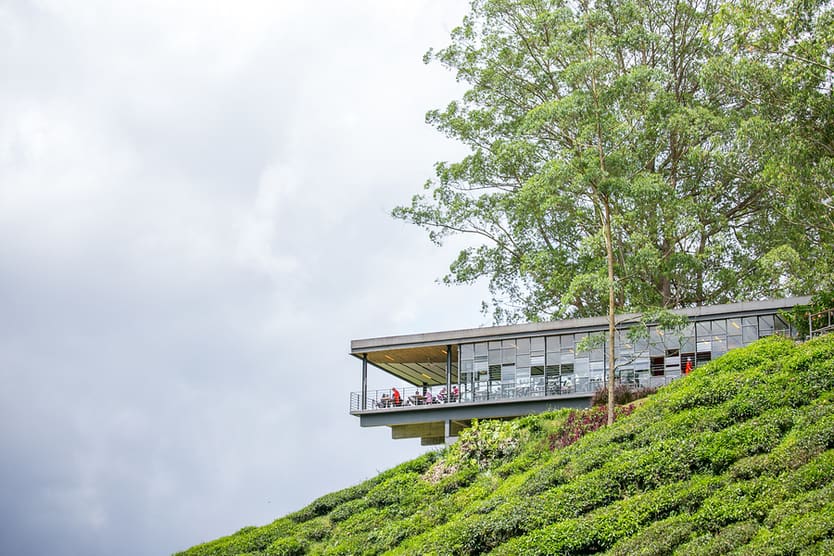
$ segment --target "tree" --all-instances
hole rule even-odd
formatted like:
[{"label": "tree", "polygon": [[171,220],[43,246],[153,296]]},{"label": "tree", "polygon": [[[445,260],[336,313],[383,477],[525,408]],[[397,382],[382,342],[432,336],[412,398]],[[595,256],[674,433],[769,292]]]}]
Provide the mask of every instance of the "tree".
[{"label": "tree", "polygon": [[[762,259],[773,276],[773,282],[797,290],[809,291],[834,287],[834,252],[831,248],[834,237],[834,6],[830,0],[794,0],[787,2],[767,0],[748,0],[723,6],[711,29],[714,39],[732,47],[704,70],[713,89],[722,90],[725,97],[737,105],[744,105],[751,115],[747,128],[748,147],[761,161],[762,170],[758,179],[780,197],[769,232],[777,232],[761,240],[772,248]],[[781,272],[786,266],[794,269],[789,273]]]},{"label": "tree", "polygon": [[[409,206],[395,208],[394,215],[427,228],[436,243],[454,232],[479,237],[484,242],[461,251],[444,280],[461,284],[488,276],[496,322],[608,314],[609,394],[613,394],[615,314],[624,310],[683,307],[744,299],[773,292],[760,266],[759,224],[773,219],[774,195],[756,177],[762,172],[754,152],[738,144],[747,114],[702,87],[701,70],[725,48],[702,32],[720,9],[713,0],[700,0],[687,4],[665,0],[632,1],[624,0],[474,0],[463,24],[452,32],[450,45],[425,57],[451,68],[469,87],[461,99],[428,114],[426,119],[441,131],[471,147],[471,154],[457,162],[436,165],[436,179],[425,184],[431,195],[416,195]],[[609,395],[609,420],[613,414],[613,395]]]}]

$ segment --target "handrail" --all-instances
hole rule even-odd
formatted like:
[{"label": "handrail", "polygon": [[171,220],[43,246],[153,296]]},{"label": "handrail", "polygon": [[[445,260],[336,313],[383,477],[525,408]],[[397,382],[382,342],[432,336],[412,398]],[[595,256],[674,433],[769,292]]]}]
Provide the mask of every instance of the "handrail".
[{"label": "handrail", "polygon": [[[813,314],[808,313],[809,335],[812,339],[815,335],[821,335],[828,332],[834,331],[834,308],[830,308]],[[822,326],[813,327],[816,324],[822,324]]]},{"label": "handrail", "polygon": [[[515,387],[496,390],[492,392],[482,391],[474,393],[466,392],[454,384],[450,395],[441,395],[446,391],[445,387],[439,389],[430,387],[426,388],[427,395],[423,395],[423,387],[409,387],[397,388],[399,394],[399,403],[395,402],[394,388],[371,390],[367,391],[367,407],[362,407],[362,392],[350,392],[350,412],[369,411],[383,411],[400,409],[405,407],[426,409],[437,408],[450,404],[464,404],[515,399],[520,401],[545,397],[571,396],[578,394],[586,394],[590,397],[596,391],[605,386],[604,382],[585,380],[577,380],[573,382],[550,385]],[[674,376],[652,376],[637,383],[621,383],[635,389],[643,387],[660,387],[680,377]]]}]

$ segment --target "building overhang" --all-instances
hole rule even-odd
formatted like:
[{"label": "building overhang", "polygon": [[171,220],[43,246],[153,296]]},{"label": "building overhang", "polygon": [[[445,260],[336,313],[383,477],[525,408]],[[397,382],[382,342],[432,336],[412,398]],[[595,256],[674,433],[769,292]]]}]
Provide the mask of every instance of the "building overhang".
[{"label": "building overhang", "polygon": [[[464,343],[491,341],[574,332],[596,332],[606,330],[608,325],[607,317],[597,317],[455,330],[352,340],[350,354],[361,358],[366,353],[370,363],[394,374],[417,378],[423,370],[431,369],[428,375],[443,376],[441,381],[428,384],[445,384],[445,360],[446,346],[452,346],[452,359],[455,364],[457,346]],[[689,318],[693,322],[711,319],[719,315],[729,318],[767,314],[809,303],[811,297],[803,296],[678,309],[670,312]],[[618,328],[626,328],[641,318],[639,313],[617,315]],[[417,379],[408,382],[420,385],[425,379]],[[414,368],[409,373],[403,365],[410,365]],[[390,369],[397,369],[397,374]]]}]

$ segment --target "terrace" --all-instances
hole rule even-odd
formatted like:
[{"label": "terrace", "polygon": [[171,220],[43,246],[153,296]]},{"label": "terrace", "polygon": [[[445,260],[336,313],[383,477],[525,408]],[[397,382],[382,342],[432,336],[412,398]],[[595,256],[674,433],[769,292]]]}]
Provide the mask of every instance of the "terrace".
[{"label": "terrace", "polygon": [[[421,438],[423,445],[443,443],[469,425],[472,419],[509,418],[555,409],[588,407],[595,391],[605,387],[608,366],[605,345],[582,351],[576,349],[584,337],[607,330],[607,318],[600,317],[356,340],[351,342],[351,354],[361,360],[361,389],[350,394],[350,413],[360,418],[360,426],[390,426],[393,438]],[[793,331],[779,315],[779,311],[808,302],[809,298],[802,297],[684,309],[676,312],[688,318],[690,324],[673,334],[651,326],[647,339],[630,341],[625,332],[640,315],[622,315],[615,347],[615,373],[617,382],[634,388],[661,386],[682,376],[688,368],[694,368],[730,350],[772,334],[792,335]],[[368,367],[376,368],[401,385],[392,388],[368,389]]]}]

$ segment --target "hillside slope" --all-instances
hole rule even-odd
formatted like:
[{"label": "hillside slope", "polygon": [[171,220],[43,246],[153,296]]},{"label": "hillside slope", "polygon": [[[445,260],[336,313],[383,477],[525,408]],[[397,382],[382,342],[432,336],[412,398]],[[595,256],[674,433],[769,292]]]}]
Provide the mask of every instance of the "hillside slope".
[{"label": "hillside slope", "polygon": [[326,495],[301,510],[262,527],[251,527],[182,552],[181,556],[333,554],[514,554],[709,555],[834,554],[834,335],[801,344],[772,337],[730,353],[666,387],[635,408],[624,408],[615,425],[583,434],[593,427],[594,413],[556,412],[509,422],[484,422],[466,432],[453,447],[412,460],[354,487]]}]

